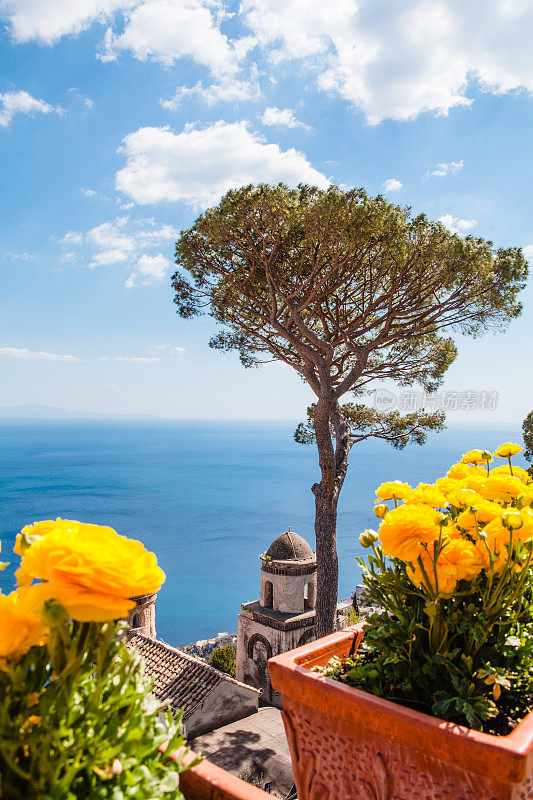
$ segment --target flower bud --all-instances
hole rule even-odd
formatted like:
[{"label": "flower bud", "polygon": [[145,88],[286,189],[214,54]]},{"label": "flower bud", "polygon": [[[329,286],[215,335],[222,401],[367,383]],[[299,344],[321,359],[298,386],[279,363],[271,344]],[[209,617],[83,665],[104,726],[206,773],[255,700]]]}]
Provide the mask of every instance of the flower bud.
[{"label": "flower bud", "polygon": [[379,504],[374,507],[374,511],[377,517],[381,519],[383,519],[389,511],[388,506],[384,504]]},{"label": "flower bud", "polygon": [[367,548],[372,546],[376,541],[380,538],[377,532],[370,529],[367,529],[360,535],[359,540],[363,547]]},{"label": "flower bud", "polygon": [[523,526],[524,521],[520,513],[516,511],[506,511],[502,516],[502,522],[504,526],[510,530],[517,530]]}]

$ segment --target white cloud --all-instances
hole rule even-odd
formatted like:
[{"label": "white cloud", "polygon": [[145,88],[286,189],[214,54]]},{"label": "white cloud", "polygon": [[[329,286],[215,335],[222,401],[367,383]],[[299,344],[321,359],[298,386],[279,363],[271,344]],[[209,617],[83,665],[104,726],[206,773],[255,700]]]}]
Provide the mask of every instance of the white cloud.
[{"label": "white cloud", "polygon": [[473,219],[462,219],[454,217],[449,213],[438,218],[439,221],[453,233],[461,235],[472,229],[477,223],[477,221]]},{"label": "white cloud", "polygon": [[142,230],[135,234],[136,241],[139,247],[147,247],[159,242],[164,241],[176,240],[179,237],[180,231],[176,228],[170,225],[165,224],[157,226],[154,220],[146,220],[146,223],[150,224],[153,226],[151,230]]},{"label": "white cloud", "polygon": [[203,129],[187,126],[179,135],[167,127],[145,127],[127,135],[122,148],[128,165],[116,174],[116,188],[141,204],[183,200],[192,206],[206,206],[216,202],[227,190],[251,183],[265,182],[274,183],[281,181],[294,185],[303,182],[326,188],[330,183],[325,176],[312,167],[304,154],[292,148],[283,152],[277,144],[270,144],[249,130],[246,121],[231,123],[219,121]]},{"label": "white cloud", "polygon": [[27,114],[42,113],[46,114],[54,112],[61,113],[62,111],[61,107],[55,107],[40,99],[35,98],[25,91],[12,91],[4,93],[0,93],[0,126],[4,127],[8,127],[13,117],[18,114]]},{"label": "white cloud", "polygon": [[205,0],[146,0],[137,4],[126,16],[126,23],[122,33],[117,34],[110,27],[106,35],[106,47],[100,57],[104,60],[114,59],[119,51],[129,51],[139,60],[153,60],[168,65],[181,58],[188,57],[206,66],[216,75],[230,74],[237,69],[237,54],[226,36],[221,33],[211,10],[215,4]]},{"label": "white cloud", "polygon": [[[166,345],[157,345],[151,348],[152,355],[146,356],[96,356],[88,360],[141,363],[149,363],[160,362],[163,357],[172,358],[181,358],[185,352],[184,348],[178,346]],[[13,347],[9,346],[2,346],[0,349],[0,357],[5,357],[24,360],[36,360],[70,362],[76,362],[85,361],[88,359],[82,359],[72,355],[59,354],[40,351],[32,351],[26,348]]]},{"label": "white cloud", "polygon": [[46,0],[0,0],[0,10],[8,21],[12,37],[18,42],[37,41],[44,44],[52,44],[66,35],[79,33],[95,22],[103,22],[109,19],[113,13],[120,9],[126,9],[135,5],[135,0]]},{"label": "white cloud", "polygon": [[89,198],[92,197],[96,196],[96,191],[92,189],[86,188],[80,188],[80,193]]},{"label": "white cloud", "polygon": [[29,261],[34,260],[35,256],[25,251],[17,253],[18,252],[10,252],[6,253],[5,257],[15,261]]},{"label": "white cloud", "polygon": [[[172,263],[161,254],[152,256],[143,251],[174,241],[179,237],[179,230],[172,225],[159,223],[152,219],[144,219],[132,221],[125,215],[92,228],[84,234],[78,231],[69,231],[63,238],[63,243],[69,247],[86,245],[91,252],[89,268],[128,263],[132,268],[136,261],[134,271],[125,283],[129,286],[138,284],[145,285],[163,279],[169,272]],[[75,252],[70,250],[62,256],[62,262],[74,262],[77,257]]]},{"label": "white cloud", "polygon": [[154,60],[168,66],[178,59],[186,57],[206,66],[218,77],[232,73],[237,69],[238,64],[255,44],[255,37],[247,36],[231,41],[220,30],[220,24],[227,15],[218,0],[46,0],[0,0],[0,14],[7,22],[13,40],[18,43],[30,41],[51,45],[68,35],[77,35],[94,24],[108,26],[99,58],[104,61],[115,60],[121,51],[128,51],[139,60]]},{"label": "white cloud", "polygon": [[94,101],[89,97],[80,92],[77,87],[72,87],[67,90],[67,93],[73,96],[79,100],[86,108],[91,109],[94,107]]},{"label": "white cloud", "polygon": [[148,363],[152,363],[161,361],[161,358],[157,357],[114,357],[109,360],[112,360],[118,362]]},{"label": "white cloud", "polygon": [[93,228],[88,231],[85,238],[96,250],[92,257],[91,267],[121,263],[131,258],[137,248],[133,237],[124,232],[128,221],[128,217],[120,217],[111,222],[107,222]]},{"label": "white cloud", "polygon": [[387,178],[383,183],[383,187],[385,191],[390,192],[400,190],[403,186],[402,182],[395,178]]},{"label": "white cloud", "polygon": [[433,177],[445,177],[445,176],[458,174],[462,170],[464,163],[463,159],[459,161],[442,162],[437,165],[433,170],[429,170],[424,177],[425,180],[429,180]]},{"label": "white cloud", "polygon": [[5,346],[0,348],[0,356],[6,356],[11,358],[15,358],[27,360],[47,360],[69,362],[76,362],[80,360],[76,356],[37,351],[31,351],[26,348],[21,348]]},{"label": "white cloud", "polygon": [[63,238],[64,242],[71,245],[81,245],[83,238],[83,233],[76,231],[68,231]]},{"label": "white cloud", "polygon": [[244,101],[258,101],[262,95],[255,70],[251,70],[251,76],[245,80],[230,77],[205,87],[201,80],[194,87],[178,86],[174,95],[171,99],[160,99],[160,103],[163,108],[170,110],[176,110],[186,98],[196,97],[211,107],[219,102],[229,102],[236,103]]},{"label": "white cloud", "polygon": [[125,281],[125,285],[129,288],[139,284],[146,285],[163,280],[169,273],[173,266],[172,262],[161,254],[154,256],[144,254],[138,259],[135,270]]},{"label": "white cloud", "polygon": [[305,66],[316,71],[319,86],[325,90],[335,92],[363,111],[369,124],[376,124],[385,119],[408,120],[424,112],[447,114],[451,108],[470,105],[472,101],[467,95],[469,85],[476,80],[486,92],[500,93],[522,88],[533,90],[533,66],[530,56],[530,33],[533,26],[533,4],[519,0],[484,0],[482,15],[477,0],[412,0],[408,3],[386,0],[373,4],[362,0],[289,0],[242,0],[241,11],[250,29],[274,62],[284,59],[306,59]]},{"label": "white cloud", "polygon": [[289,128],[294,128],[301,127],[309,130],[309,127],[296,119],[292,110],[288,108],[282,109],[275,107],[267,107],[261,117],[262,123],[267,126],[285,126]]},{"label": "white cloud", "polygon": [[185,348],[179,346],[175,346],[167,344],[161,345],[156,345],[152,347],[152,352],[157,353],[161,353],[162,355],[166,355],[172,358],[181,358],[185,352]]},{"label": "white cloud", "polygon": [[526,259],[529,261],[533,262],[533,244],[529,245],[527,245],[523,248],[523,252]]}]

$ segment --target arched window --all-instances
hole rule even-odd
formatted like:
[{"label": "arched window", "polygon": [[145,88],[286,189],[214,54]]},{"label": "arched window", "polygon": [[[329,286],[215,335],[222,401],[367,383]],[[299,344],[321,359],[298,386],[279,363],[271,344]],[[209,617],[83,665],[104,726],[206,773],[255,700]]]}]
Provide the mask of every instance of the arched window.
[{"label": "arched window", "polygon": [[297,645],[298,647],[303,645],[309,642],[315,640],[316,636],[315,628],[313,627],[307,630],[301,637]]},{"label": "arched window", "polygon": [[254,659],[254,649],[256,644],[260,644],[264,650],[266,654],[266,658],[269,659],[272,657],[272,648],[270,643],[262,634],[256,633],[251,636],[248,642],[247,653],[249,659]]},{"label": "arched window", "polygon": [[311,583],[307,582],[304,587],[304,609],[310,609],[311,607],[310,596],[310,584]]},{"label": "arched window", "polygon": [[266,581],[264,589],[264,606],[268,608],[273,608],[273,585],[271,581]]},{"label": "arched window", "polygon": [[142,615],[139,613],[135,613],[132,618],[132,622],[131,627],[134,628],[138,628],[142,626]]}]

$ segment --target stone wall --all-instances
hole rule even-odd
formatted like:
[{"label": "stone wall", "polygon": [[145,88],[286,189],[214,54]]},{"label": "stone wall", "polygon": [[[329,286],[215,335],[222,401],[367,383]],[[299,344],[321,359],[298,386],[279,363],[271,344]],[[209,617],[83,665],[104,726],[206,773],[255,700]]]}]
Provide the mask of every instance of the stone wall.
[{"label": "stone wall", "polygon": [[285,652],[312,640],[315,636],[315,630],[314,625],[304,628],[300,627],[293,630],[278,630],[259,623],[244,612],[238,618],[236,680],[262,689],[260,700],[261,705],[271,705],[281,708],[281,695],[272,688],[267,663],[268,659],[275,655]]},{"label": "stone wall", "polygon": [[259,694],[249,687],[241,686],[236,682],[225,679],[219,683],[195,709],[187,719],[186,726],[186,735],[188,739],[207,733],[230,723],[244,718],[258,711]]},{"label": "stone wall", "polygon": [[128,619],[128,623],[131,635],[138,633],[142,634],[151,638],[156,638],[156,601],[157,593],[132,598],[136,601],[136,606],[129,612]]}]

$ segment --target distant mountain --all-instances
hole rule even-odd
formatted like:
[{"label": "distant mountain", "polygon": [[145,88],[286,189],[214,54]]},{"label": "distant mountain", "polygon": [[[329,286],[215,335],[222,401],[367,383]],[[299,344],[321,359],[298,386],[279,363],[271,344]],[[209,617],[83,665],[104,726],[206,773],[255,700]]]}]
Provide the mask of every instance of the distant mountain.
[{"label": "distant mountain", "polygon": [[18,406],[0,407],[0,419],[40,419],[44,420],[49,419],[117,419],[161,419],[155,415],[145,414],[109,414],[94,412],[74,411],[51,406],[36,404],[27,404]]}]

